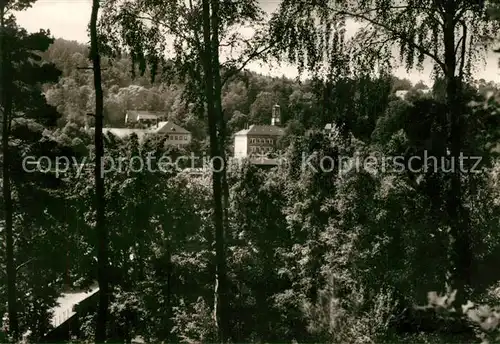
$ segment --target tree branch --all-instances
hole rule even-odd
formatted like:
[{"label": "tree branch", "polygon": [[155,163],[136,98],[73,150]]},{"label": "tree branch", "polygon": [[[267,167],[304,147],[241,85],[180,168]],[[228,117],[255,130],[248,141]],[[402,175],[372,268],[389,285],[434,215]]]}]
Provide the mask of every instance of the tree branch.
[{"label": "tree branch", "polygon": [[260,50],[257,50],[250,54],[248,56],[241,64],[238,68],[232,69],[226,73],[225,74],[221,84],[223,87],[229,79],[234,76],[238,73],[242,71],[252,60],[268,51],[273,47],[275,43],[273,42],[268,45]]},{"label": "tree branch", "polygon": [[462,20],[459,22],[462,24],[463,34],[461,38],[462,42],[462,46],[460,58],[459,73],[459,77],[460,83],[463,79],[464,68],[465,62],[466,45],[467,37],[467,27],[466,23]]},{"label": "tree branch", "polygon": [[188,42],[192,43],[193,42],[191,38],[186,35],[181,31],[176,29],[171,25],[168,24],[164,21],[152,18],[152,16],[147,17],[147,16],[140,15],[136,15],[136,19],[142,20],[146,20],[157,25],[161,25],[165,27],[174,35],[176,35],[180,37]]},{"label": "tree branch", "polygon": [[30,258],[32,259],[29,259],[16,267],[16,271],[18,271],[23,267],[35,260],[35,258]]},{"label": "tree branch", "polygon": [[338,15],[342,15],[344,16],[351,17],[363,20],[368,22],[375,26],[382,28],[391,34],[394,38],[394,39],[403,41],[414,48],[418,50],[418,51],[434,60],[435,63],[445,70],[445,65],[438,56],[427,49],[420,45],[415,43],[414,40],[410,39],[400,32],[399,31],[384,23],[379,22],[373,19],[368,17],[364,14],[360,13],[356,13],[345,11],[336,11]]}]

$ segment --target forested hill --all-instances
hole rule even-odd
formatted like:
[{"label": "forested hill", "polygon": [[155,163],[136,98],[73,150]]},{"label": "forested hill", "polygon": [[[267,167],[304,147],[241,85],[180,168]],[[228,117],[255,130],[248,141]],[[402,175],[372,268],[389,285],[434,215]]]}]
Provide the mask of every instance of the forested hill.
[{"label": "forested hill", "polygon": [[[284,77],[269,77],[245,70],[228,82],[223,91],[223,106],[229,130],[234,132],[243,128],[247,124],[270,123],[272,105],[277,104],[281,105],[282,121],[286,124],[292,124],[302,130],[314,127],[320,127],[331,120],[331,113],[326,113],[320,104],[324,104],[324,90],[311,80],[303,83]],[[142,77],[138,73],[132,78],[132,65],[129,58],[111,59],[103,58],[103,85],[105,93],[105,117],[107,126],[119,127],[123,125],[126,110],[136,110],[165,111],[170,119],[188,129],[197,137],[203,137],[206,132],[204,116],[196,115],[189,105],[189,99],[183,99],[183,85],[179,83],[164,83],[161,75],[153,84],[148,71]],[[52,62],[63,72],[62,77],[56,85],[46,86],[46,96],[49,103],[56,106],[59,112],[64,115],[61,124],[70,121],[83,124],[85,113],[93,111],[94,101],[91,71],[80,68],[89,66],[88,47],[77,42],[57,39],[43,56],[47,61]],[[414,85],[408,80],[403,80],[393,77],[390,91],[427,87],[421,84]],[[373,80],[372,90],[379,90],[380,80]],[[374,117],[373,125],[383,109],[378,109]],[[332,94],[332,98],[343,99],[343,94]],[[377,94],[379,102],[384,103],[382,94]],[[330,104],[334,107],[345,106],[347,104]]]},{"label": "forested hill", "polygon": [[[105,92],[105,106],[107,126],[123,126],[125,112],[131,109],[157,111],[165,111],[172,120],[185,126],[190,130],[196,132],[204,127],[204,121],[195,117],[189,109],[189,102],[182,99],[183,85],[175,82],[168,84],[162,82],[162,75],[152,84],[148,71],[142,77],[138,73],[133,78],[131,71],[132,67],[130,59],[126,58],[111,60],[103,58],[103,85]],[[285,78],[272,78],[245,71],[238,77],[228,83],[223,96],[223,104],[229,120],[228,124],[231,129],[238,129],[247,123],[270,122],[271,106],[279,102],[285,109],[292,107],[287,104],[309,104],[314,97],[308,85],[300,85],[293,80]],[[81,122],[85,113],[93,109],[92,72],[78,68],[89,66],[87,46],[75,42],[57,38],[44,56],[47,61],[52,62],[64,73],[57,85],[51,85],[46,91],[46,96],[49,102],[57,107],[67,121]],[[286,117],[290,111],[285,111]]]}]

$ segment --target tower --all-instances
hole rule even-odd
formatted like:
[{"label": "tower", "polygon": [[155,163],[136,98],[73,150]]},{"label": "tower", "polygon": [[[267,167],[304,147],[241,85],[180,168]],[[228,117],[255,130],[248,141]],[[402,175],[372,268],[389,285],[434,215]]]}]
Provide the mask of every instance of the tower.
[{"label": "tower", "polygon": [[276,105],[273,106],[272,113],[272,118],[271,125],[275,126],[279,126],[280,124],[280,117],[281,119],[280,110],[280,106],[276,104]]}]

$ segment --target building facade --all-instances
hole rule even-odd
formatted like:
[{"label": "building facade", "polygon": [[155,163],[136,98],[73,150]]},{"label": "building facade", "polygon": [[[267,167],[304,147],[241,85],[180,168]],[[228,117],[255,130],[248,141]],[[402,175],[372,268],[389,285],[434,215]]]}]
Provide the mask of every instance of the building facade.
[{"label": "building facade", "polygon": [[192,136],[190,132],[183,128],[170,121],[166,121],[164,122],[160,122],[155,126],[150,129],[156,134],[165,135],[167,144],[175,146],[179,148],[185,146],[191,142]]},{"label": "building facade", "polygon": [[[192,136],[189,131],[169,121],[165,121],[144,129],[118,128],[103,128],[103,134],[111,134],[120,138],[126,138],[133,134],[137,135],[141,142],[147,135],[163,135],[166,139],[166,144],[178,147],[179,148],[185,146],[191,142]],[[95,128],[88,128],[93,131]]]},{"label": "building facade", "polygon": [[271,125],[252,125],[245,129],[234,134],[234,158],[261,157],[276,149],[278,141],[284,134],[284,130],[280,126],[280,109],[278,105],[274,105],[273,111]]}]

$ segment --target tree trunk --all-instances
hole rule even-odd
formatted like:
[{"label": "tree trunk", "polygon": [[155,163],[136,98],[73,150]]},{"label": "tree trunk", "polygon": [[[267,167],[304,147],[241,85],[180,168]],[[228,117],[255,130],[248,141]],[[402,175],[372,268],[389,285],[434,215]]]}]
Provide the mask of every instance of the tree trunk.
[{"label": "tree trunk", "polygon": [[[222,85],[220,71],[219,48],[220,43],[219,40],[219,0],[211,0],[212,54],[212,67],[214,79],[214,100],[215,114],[218,123],[219,145],[219,151],[223,164],[221,174],[221,180],[223,196],[223,228],[227,231],[229,227],[228,221],[229,191],[227,179],[226,135],[226,128],[222,103]],[[225,244],[225,231],[220,232],[216,232],[216,250],[218,258],[218,279],[217,288],[215,291],[219,305],[215,305],[218,309],[220,323],[223,327],[219,329],[221,338],[229,338],[228,316],[227,274]]]},{"label": "tree trunk", "polygon": [[106,339],[107,318],[108,314],[109,298],[108,265],[108,235],[105,223],[105,200],[104,177],[102,173],[102,167],[104,151],[103,142],[103,93],[101,79],[101,68],[97,32],[97,20],[99,8],[99,0],[93,0],[90,24],[91,48],[91,57],[93,65],[95,96],[96,107],[95,108],[95,141],[96,157],[94,174],[95,180],[95,195],[96,219],[97,245],[98,272],[99,296],[99,304],[97,314],[97,321],[95,335],[95,339],[96,343],[104,343]]},{"label": "tree trunk", "polygon": [[3,156],[2,175],[4,206],[5,233],[6,251],[7,296],[8,304],[9,328],[9,333],[16,341],[19,337],[19,330],[17,312],[16,279],[16,273],[14,257],[13,222],[13,205],[11,189],[9,141],[12,110],[12,98],[10,94],[10,84],[12,81],[11,77],[10,62],[7,56],[4,44],[5,40],[5,10],[4,5],[0,9],[0,35],[0,67],[1,71],[0,80],[0,88],[2,111],[2,150]]},{"label": "tree trunk", "polygon": [[215,114],[217,118],[219,138],[219,146],[221,157],[224,162],[222,173],[222,181],[224,208],[224,223],[226,230],[228,227],[229,189],[227,179],[226,133],[226,123],[224,117],[224,113],[222,105],[222,84],[220,72],[219,45],[220,47],[219,36],[219,25],[220,21],[219,16],[219,0],[211,0],[212,12],[211,20],[212,34],[212,67],[214,75],[214,98]]},{"label": "tree trunk", "polygon": [[211,35],[211,31],[210,4],[209,0],[203,0],[203,26],[204,50],[201,56],[204,71],[205,85],[205,93],[207,105],[208,122],[210,141],[210,153],[213,165],[212,180],[214,203],[214,210],[216,265],[215,301],[214,316],[218,332],[219,340],[221,343],[227,341],[227,330],[228,324],[225,289],[226,291],[226,271],[224,241],[224,226],[223,193],[222,180],[224,167],[221,161],[220,138],[218,134],[218,121],[215,101],[214,88],[213,49]]},{"label": "tree trunk", "polygon": [[167,338],[169,341],[171,338],[172,322],[171,318],[173,313],[172,304],[172,279],[173,281],[172,275],[173,271],[172,254],[171,238],[169,237],[166,243],[166,258],[167,262],[166,271],[166,284],[164,287],[165,307],[165,311],[166,315],[165,320],[166,320],[164,324],[166,328]]},{"label": "tree trunk", "polygon": [[[456,75],[457,60],[455,49],[455,29],[454,16],[449,14],[444,19],[445,64],[446,92],[446,96],[448,111],[450,155],[452,156],[453,170],[451,175],[446,207],[450,224],[452,243],[452,281],[453,289],[457,289],[457,305],[462,304],[468,297],[471,284],[471,271],[472,263],[471,238],[465,212],[462,205],[462,197],[461,172],[458,167],[458,163],[461,150],[461,124],[463,112],[462,81]],[[447,13],[455,13],[455,8],[449,8]]]}]

